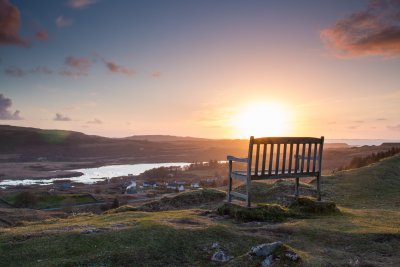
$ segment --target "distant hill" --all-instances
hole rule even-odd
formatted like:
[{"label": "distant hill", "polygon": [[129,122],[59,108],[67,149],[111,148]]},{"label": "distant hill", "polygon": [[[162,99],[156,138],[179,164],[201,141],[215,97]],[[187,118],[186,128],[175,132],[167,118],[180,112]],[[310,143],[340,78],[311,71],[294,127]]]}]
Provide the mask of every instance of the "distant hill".
[{"label": "distant hill", "polygon": [[137,140],[155,142],[166,142],[185,141],[211,141],[212,139],[201,138],[191,137],[186,136],[186,137],[179,136],[165,135],[136,135],[128,137],[127,137],[123,139],[132,140]]},{"label": "distant hill", "polygon": [[163,135],[148,135],[134,136],[122,138],[110,138],[93,135],[87,135],[79,132],[60,130],[49,130],[27,127],[21,127],[5,125],[0,125],[0,162],[4,162],[43,161],[84,161],[110,163],[174,162],[181,161],[185,162],[198,161],[206,161],[210,159],[225,159],[227,154],[237,154],[244,155],[247,151],[248,140],[218,140],[188,137],[183,137]]}]

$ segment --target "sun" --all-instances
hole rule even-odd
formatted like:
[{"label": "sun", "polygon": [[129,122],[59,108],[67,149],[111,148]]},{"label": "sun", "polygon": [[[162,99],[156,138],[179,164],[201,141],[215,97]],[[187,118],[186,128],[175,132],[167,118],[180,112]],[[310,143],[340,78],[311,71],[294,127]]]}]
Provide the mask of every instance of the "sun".
[{"label": "sun", "polygon": [[288,110],[281,105],[277,103],[254,103],[245,107],[241,110],[238,113],[233,119],[232,123],[234,127],[238,132],[238,133],[234,135],[238,135],[242,138],[248,138],[251,136],[259,137],[276,136],[280,136],[287,135],[288,127],[289,123],[288,122],[289,117]]}]

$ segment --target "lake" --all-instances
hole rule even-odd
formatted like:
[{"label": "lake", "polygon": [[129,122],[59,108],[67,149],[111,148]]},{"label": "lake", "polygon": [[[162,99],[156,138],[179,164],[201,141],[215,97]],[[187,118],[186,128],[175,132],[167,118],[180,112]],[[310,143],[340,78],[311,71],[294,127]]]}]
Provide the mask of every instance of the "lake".
[{"label": "lake", "polygon": [[21,185],[33,185],[31,184],[46,185],[51,184],[58,180],[69,180],[75,182],[79,182],[87,184],[90,184],[110,178],[122,176],[134,175],[138,175],[146,171],[154,168],[165,167],[177,166],[182,167],[188,166],[192,163],[179,162],[177,163],[151,163],[141,164],[119,165],[112,165],[104,166],[96,168],[91,168],[75,169],[70,171],[80,172],[84,174],[77,177],[60,178],[38,179],[30,179],[6,180],[0,181],[0,186],[3,187]]}]

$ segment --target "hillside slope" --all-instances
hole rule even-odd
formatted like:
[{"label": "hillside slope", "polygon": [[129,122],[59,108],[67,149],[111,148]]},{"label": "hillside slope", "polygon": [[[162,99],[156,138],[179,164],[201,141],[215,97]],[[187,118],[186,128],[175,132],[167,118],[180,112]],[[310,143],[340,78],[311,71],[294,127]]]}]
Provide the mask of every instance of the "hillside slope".
[{"label": "hillside slope", "polygon": [[[340,204],[341,214],[319,215],[301,219],[293,219],[278,223],[240,223],[213,214],[205,210],[194,209],[152,212],[132,211],[117,212],[100,215],[86,214],[76,215],[66,219],[52,219],[44,221],[20,223],[20,227],[8,228],[0,228],[0,262],[6,266],[211,266],[258,266],[259,262],[245,255],[253,245],[280,240],[291,247],[302,259],[301,264],[294,263],[290,266],[400,266],[400,256],[398,250],[400,243],[400,211],[398,195],[393,194],[399,188],[400,156],[396,156],[367,167],[339,173],[335,176],[323,177],[323,184],[326,196]],[[211,245],[216,242],[234,258],[226,264],[212,263],[211,258],[215,251]],[[377,191],[381,197],[370,200],[370,195]],[[283,266],[279,262],[273,266]]]}]

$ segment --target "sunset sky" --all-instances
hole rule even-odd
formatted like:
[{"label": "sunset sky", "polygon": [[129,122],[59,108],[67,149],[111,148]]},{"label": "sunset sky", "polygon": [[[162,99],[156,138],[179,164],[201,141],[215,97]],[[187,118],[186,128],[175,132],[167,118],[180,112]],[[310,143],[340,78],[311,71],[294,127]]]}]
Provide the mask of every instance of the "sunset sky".
[{"label": "sunset sky", "polygon": [[376,1],[311,1],[175,0],[117,0],[36,0],[0,0],[0,124],[81,131],[85,133],[116,137],[145,134],[164,134],[216,138],[246,138],[250,135],[319,136],[323,135],[329,138],[365,138],[400,139],[400,0]]}]

